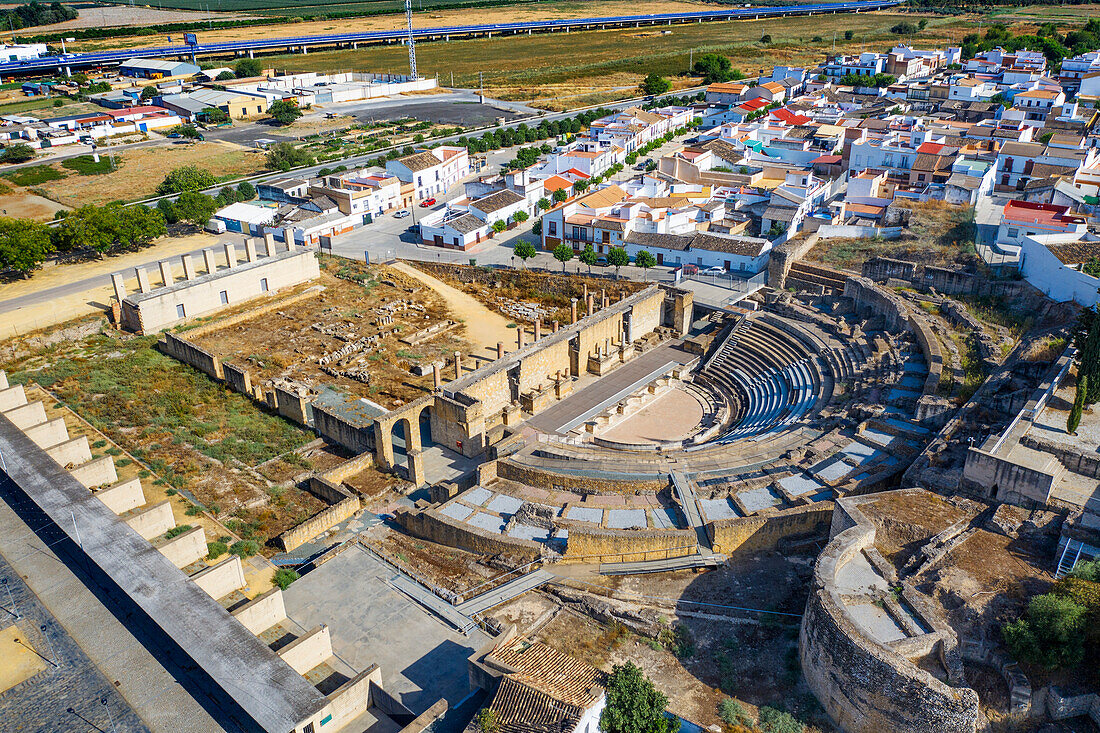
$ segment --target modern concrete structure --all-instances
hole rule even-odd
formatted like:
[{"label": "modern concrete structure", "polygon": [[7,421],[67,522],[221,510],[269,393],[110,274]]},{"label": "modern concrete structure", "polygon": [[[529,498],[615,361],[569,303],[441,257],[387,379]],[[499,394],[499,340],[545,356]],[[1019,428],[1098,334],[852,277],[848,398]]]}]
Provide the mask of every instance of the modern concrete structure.
[{"label": "modern concrete structure", "polygon": [[141,333],[153,333],[178,324],[188,319],[209,314],[226,307],[233,306],[278,290],[313,280],[319,276],[319,265],[314,252],[291,245],[290,250],[261,257],[257,255],[254,241],[250,240],[245,249],[246,261],[238,264],[236,248],[231,244],[224,245],[227,267],[220,270],[216,267],[213,250],[204,250],[205,274],[197,275],[188,255],[182,257],[184,280],[176,282],[169,262],[161,263],[162,286],[153,290],[144,268],[137,268],[139,292],[127,296],[122,275],[113,275],[115,294],[121,305],[121,325],[126,329]]}]

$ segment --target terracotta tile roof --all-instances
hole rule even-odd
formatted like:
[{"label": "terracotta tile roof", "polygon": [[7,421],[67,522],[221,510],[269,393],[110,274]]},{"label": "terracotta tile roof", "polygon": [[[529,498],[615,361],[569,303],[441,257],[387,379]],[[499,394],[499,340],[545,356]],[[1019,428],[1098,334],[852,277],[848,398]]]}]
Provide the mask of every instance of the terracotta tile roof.
[{"label": "terracotta tile roof", "polygon": [[563,703],[511,676],[503,676],[489,708],[494,714],[501,733],[568,733],[576,727],[585,711],[580,707]]},{"label": "terracotta tile roof", "polygon": [[532,642],[522,636],[497,647],[491,654],[493,661],[514,670],[509,677],[551,697],[555,701],[584,709],[597,702],[602,695],[605,676],[603,672],[577,659],[538,642]]},{"label": "terracotta tile roof", "polygon": [[543,181],[544,190],[551,193],[558,190],[563,189],[570,190],[573,184],[565,178],[556,175],[548,178]]},{"label": "terracotta tile roof", "polygon": [[1071,265],[1082,264],[1100,256],[1100,242],[1069,242],[1071,243],[1053,244],[1048,245],[1048,250],[1064,264]]},{"label": "terracotta tile roof", "polygon": [[587,194],[577,199],[577,203],[582,203],[591,208],[602,208],[609,207],[625,199],[627,194],[618,185],[609,185],[609,186]]},{"label": "terracotta tile roof", "polygon": [[500,191],[489,194],[471,203],[470,206],[488,214],[524,201],[524,197],[510,190],[505,189]]},{"label": "terracotta tile roof", "polygon": [[413,172],[417,172],[430,169],[441,164],[441,161],[431,152],[424,151],[405,156],[396,160]]}]

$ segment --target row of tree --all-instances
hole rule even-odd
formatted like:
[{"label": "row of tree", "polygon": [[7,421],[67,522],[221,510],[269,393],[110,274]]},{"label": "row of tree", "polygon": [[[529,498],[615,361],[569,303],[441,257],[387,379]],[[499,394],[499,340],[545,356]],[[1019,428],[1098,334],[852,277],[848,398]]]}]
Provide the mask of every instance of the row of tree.
[{"label": "row of tree", "polygon": [[[581,263],[586,265],[590,274],[591,267],[598,264],[600,256],[589,242],[583,251],[577,254],[570,245],[563,243],[551,251],[552,256],[562,264],[564,274],[566,270],[566,264],[576,257]],[[630,257],[624,248],[616,247],[610,249],[606,256],[607,264],[616,268],[616,277],[618,277],[620,268],[630,263]],[[521,240],[514,246],[514,254],[525,265],[527,260],[537,256],[537,249],[533,244],[525,240]],[[646,250],[642,250],[637,253],[634,261],[636,266],[642,268],[644,272],[657,265],[656,257]]]},{"label": "row of tree", "polygon": [[0,25],[16,29],[52,24],[74,19],[78,17],[78,11],[72,7],[55,2],[48,4],[43,4],[33,0],[33,2],[3,11],[3,17],[0,21]]}]

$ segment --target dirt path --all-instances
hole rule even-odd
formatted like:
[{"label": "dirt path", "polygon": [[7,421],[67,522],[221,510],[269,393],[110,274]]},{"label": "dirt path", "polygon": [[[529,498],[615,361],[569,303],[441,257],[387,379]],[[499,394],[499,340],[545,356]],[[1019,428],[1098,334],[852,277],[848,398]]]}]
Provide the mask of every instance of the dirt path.
[{"label": "dirt path", "polygon": [[504,342],[506,349],[515,350],[516,330],[508,327],[510,321],[489,309],[473,297],[417,269],[402,262],[397,262],[391,266],[422,282],[443,298],[451,312],[453,318],[465,324],[465,339],[473,345],[480,348],[471,355],[492,359],[496,359],[496,346],[498,342]]}]

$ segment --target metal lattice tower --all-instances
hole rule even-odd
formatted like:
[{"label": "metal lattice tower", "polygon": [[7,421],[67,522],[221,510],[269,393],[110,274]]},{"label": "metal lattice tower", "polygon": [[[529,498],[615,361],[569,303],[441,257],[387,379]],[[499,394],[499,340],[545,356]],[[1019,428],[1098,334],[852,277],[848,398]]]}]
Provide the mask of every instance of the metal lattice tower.
[{"label": "metal lattice tower", "polygon": [[418,79],[415,50],[415,43],[413,33],[411,0],[405,0],[405,12],[407,21],[408,33],[407,46],[408,44],[410,75],[413,80]]}]

